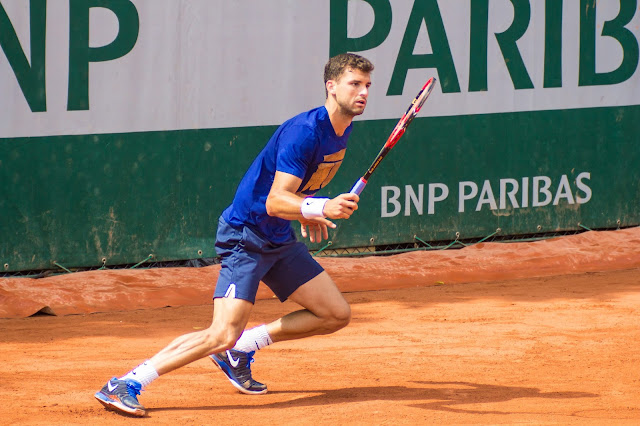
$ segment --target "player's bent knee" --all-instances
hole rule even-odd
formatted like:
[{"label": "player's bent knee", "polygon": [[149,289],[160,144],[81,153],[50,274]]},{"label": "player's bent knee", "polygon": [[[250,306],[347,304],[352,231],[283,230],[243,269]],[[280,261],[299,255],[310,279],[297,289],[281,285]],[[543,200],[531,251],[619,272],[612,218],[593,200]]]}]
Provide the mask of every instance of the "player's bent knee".
[{"label": "player's bent knee", "polygon": [[328,328],[329,328],[331,333],[339,330],[345,327],[350,323],[351,319],[351,309],[349,305],[345,303],[345,304],[339,307],[332,310],[330,319],[329,320]]},{"label": "player's bent knee", "polygon": [[220,341],[221,349],[218,350],[219,352],[231,349],[234,347],[239,337],[240,336],[230,335],[226,335],[225,338]]},{"label": "player's bent knee", "polygon": [[221,329],[213,326],[208,330],[207,337],[207,343],[212,352],[221,352],[230,349],[234,347],[242,332],[242,330],[237,330],[234,328],[223,328]]}]

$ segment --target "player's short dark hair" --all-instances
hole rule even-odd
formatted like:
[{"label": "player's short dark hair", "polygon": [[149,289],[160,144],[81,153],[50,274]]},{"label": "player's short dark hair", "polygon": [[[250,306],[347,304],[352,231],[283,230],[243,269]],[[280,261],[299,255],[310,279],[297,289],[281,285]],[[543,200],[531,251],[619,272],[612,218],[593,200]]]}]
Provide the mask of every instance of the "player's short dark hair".
[{"label": "player's short dark hair", "polygon": [[351,53],[343,53],[330,58],[326,64],[324,70],[324,79],[325,87],[328,80],[338,80],[347,69],[356,69],[366,73],[372,72],[375,66],[367,59],[359,55]]}]

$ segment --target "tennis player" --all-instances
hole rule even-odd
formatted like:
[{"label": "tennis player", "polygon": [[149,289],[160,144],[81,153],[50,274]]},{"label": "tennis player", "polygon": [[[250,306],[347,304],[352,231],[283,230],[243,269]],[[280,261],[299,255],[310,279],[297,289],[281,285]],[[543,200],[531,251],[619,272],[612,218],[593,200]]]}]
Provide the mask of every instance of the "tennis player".
[{"label": "tennis player", "polygon": [[[216,250],[223,260],[214,295],[213,322],[208,329],[187,334],[177,338],[161,351],[120,378],[112,377],[94,397],[107,408],[123,414],[143,416],[147,409],[136,399],[141,391],[160,376],[208,355],[239,391],[248,394],[262,394],[268,392],[265,385],[253,379],[250,368],[255,351],[276,342],[335,332],[348,324],[351,316],[350,307],[330,277],[309,253],[305,245],[297,241],[291,225],[292,219],[300,222],[302,236],[316,243],[328,238],[328,228],[336,228],[333,219],[348,219],[358,207],[359,196],[347,192],[332,199],[314,197],[334,176],[343,160],[354,117],[363,113],[367,103],[373,65],[369,60],[354,54],[341,54],[330,59],[324,69],[326,96],[325,105],[297,115],[280,126],[249,168],[239,185],[233,202],[221,215],[218,226]],[[303,307],[271,323],[245,330],[261,279],[281,301],[291,300]]]}]

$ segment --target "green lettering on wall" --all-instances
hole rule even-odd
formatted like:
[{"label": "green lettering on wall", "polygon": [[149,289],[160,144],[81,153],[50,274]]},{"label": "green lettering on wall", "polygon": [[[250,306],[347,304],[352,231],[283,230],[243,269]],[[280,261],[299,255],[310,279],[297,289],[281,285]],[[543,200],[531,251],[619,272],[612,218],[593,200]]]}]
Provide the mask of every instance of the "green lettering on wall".
[{"label": "green lettering on wall", "polygon": [[29,6],[30,10],[30,47],[31,61],[28,60],[21,46],[14,28],[2,4],[0,4],[0,44],[13,71],[22,92],[32,112],[46,112],[46,90],[45,67],[46,33],[46,0],[30,0]]},{"label": "green lettering on wall", "polygon": [[496,38],[515,89],[530,89],[534,87],[516,43],[525,33],[529,25],[531,14],[529,0],[510,0],[514,8],[514,18],[512,24],[506,31],[496,34]]},{"label": "green lettering on wall", "polygon": [[[131,0],[70,0],[70,38],[69,69],[68,110],[89,110],[89,62],[95,62],[110,61],[124,56],[132,50],[137,40],[139,32],[139,15]],[[119,23],[119,31],[115,39],[110,44],[99,47],[89,47],[89,10],[93,7],[106,8],[115,14]]]},{"label": "green lettering on wall", "polygon": [[488,30],[489,0],[471,0],[470,25],[470,55],[469,78],[469,92],[488,91],[487,75],[488,71]]},{"label": "green lettering on wall", "polygon": [[562,30],[563,8],[563,0],[546,0],[545,5],[545,43],[544,66],[544,76],[543,87],[547,88],[556,87],[562,87]]},{"label": "green lettering on wall", "polygon": [[[415,0],[399,51],[387,93],[388,96],[402,94],[407,73],[409,69],[437,68],[443,93],[461,92],[456,71],[437,0]],[[423,21],[426,25],[433,53],[429,54],[413,54],[419,32]]]},{"label": "green lettering on wall", "polygon": [[620,83],[630,78],[635,72],[638,66],[639,52],[638,41],[632,32],[625,27],[634,17],[637,7],[637,0],[620,0],[620,11],[616,18],[610,21],[606,21],[603,26],[601,36],[612,37],[618,41],[623,51],[623,60],[619,67],[612,71],[600,73],[596,72],[596,8],[597,0],[581,0],[580,15],[580,42],[579,77],[578,82],[579,86],[608,85]]},{"label": "green lettering on wall", "polygon": [[348,0],[331,0],[330,5],[330,57],[334,56],[341,53],[365,51],[379,46],[386,38],[390,32],[392,20],[392,9],[389,0],[364,0],[373,8],[374,14],[374,24],[368,33],[360,37],[354,38],[348,38],[347,30]]}]

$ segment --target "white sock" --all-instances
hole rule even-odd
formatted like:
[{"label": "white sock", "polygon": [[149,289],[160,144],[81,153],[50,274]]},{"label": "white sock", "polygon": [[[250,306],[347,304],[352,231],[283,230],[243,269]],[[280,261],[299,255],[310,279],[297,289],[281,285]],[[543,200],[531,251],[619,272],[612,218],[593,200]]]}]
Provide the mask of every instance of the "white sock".
[{"label": "white sock", "polygon": [[120,380],[131,379],[141,383],[142,387],[144,388],[152,382],[159,377],[158,373],[151,363],[147,360],[138,366],[122,377],[121,376]]},{"label": "white sock", "polygon": [[266,329],[266,325],[263,325],[244,331],[234,347],[235,350],[246,352],[250,352],[259,350],[273,343]]}]

